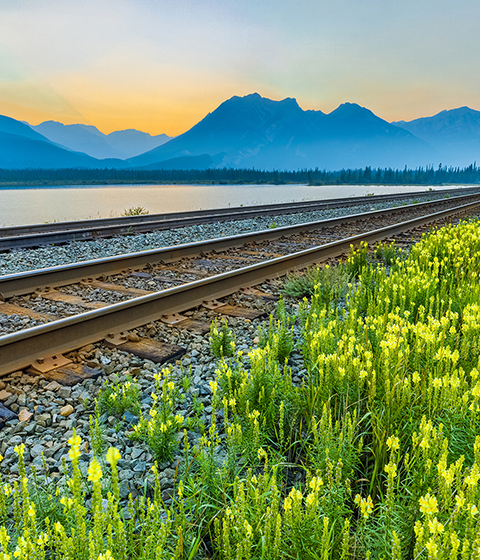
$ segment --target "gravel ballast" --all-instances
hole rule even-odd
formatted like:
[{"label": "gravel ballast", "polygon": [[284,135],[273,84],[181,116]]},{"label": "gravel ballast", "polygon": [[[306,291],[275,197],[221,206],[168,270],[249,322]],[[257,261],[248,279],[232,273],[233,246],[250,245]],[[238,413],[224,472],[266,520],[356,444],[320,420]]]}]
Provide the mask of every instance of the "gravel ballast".
[{"label": "gravel ballast", "polygon": [[[377,203],[373,206],[365,204],[351,207],[335,208],[318,211],[274,216],[259,216],[253,219],[199,225],[144,234],[124,236],[107,239],[98,239],[94,241],[80,241],[58,246],[51,246],[35,249],[22,249],[0,254],[0,275],[10,274],[111,256],[171,246],[214,238],[230,236],[256,231],[308,222],[328,219],[348,215],[389,208],[416,202],[415,196],[400,201]],[[445,195],[432,193],[428,200],[443,199]]]},{"label": "gravel ballast", "polygon": [[[10,420],[0,432],[0,452],[4,457],[0,465],[0,471],[12,481],[18,477],[17,455],[13,449],[22,442],[25,446],[25,459],[28,473],[33,465],[38,473],[44,475],[44,461],[48,469],[48,480],[61,480],[65,465],[69,470],[68,441],[75,429],[82,439],[80,467],[85,474],[93,455],[90,440],[90,416],[94,414],[95,399],[102,385],[131,377],[141,386],[140,401],[143,415],[148,415],[152,402],[151,392],[155,390],[154,374],[166,367],[124,352],[119,348],[109,349],[99,343],[89,345],[69,354],[72,359],[102,371],[98,379],[89,379],[71,387],[21,372],[16,372],[0,379],[0,401],[26,420]],[[210,381],[214,380],[219,361],[211,354],[208,333],[204,335],[167,326],[158,322],[135,330],[138,335],[181,346],[186,349],[186,354],[170,366],[182,397],[176,410],[186,418],[194,415],[192,404],[194,400],[201,409],[196,419],[208,429],[211,419],[212,409]],[[155,461],[147,444],[131,441],[127,435],[131,425],[139,419],[127,413],[124,418],[103,414],[101,418],[106,453],[109,446],[117,446],[122,456],[119,466],[122,498],[126,507],[129,493],[135,497],[149,492],[153,486],[152,466]],[[254,340],[262,323],[261,319],[251,321],[238,318],[227,318],[236,338],[236,350],[243,353],[242,359],[248,364],[248,352],[255,347]],[[176,468],[182,457],[180,444],[173,460],[159,465],[163,497],[168,504],[176,483]],[[228,303],[275,313],[276,304],[255,296],[241,295]],[[300,352],[293,352],[289,363],[294,382],[300,383],[303,373]],[[212,321],[212,313],[201,308],[185,314],[197,320]],[[195,446],[201,436],[201,428],[192,425],[187,432],[190,445]],[[186,392],[181,381],[186,375],[192,383]],[[221,430],[223,419],[222,411],[217,411],[217,425]],[[292,303],[287,310],[294,311],[298,304]],[[296,326],[296,334],[300,335],[300,327]],[[183,431],[177,435],[182,442]],[[274,292],[280,284],[275,283]]]}]

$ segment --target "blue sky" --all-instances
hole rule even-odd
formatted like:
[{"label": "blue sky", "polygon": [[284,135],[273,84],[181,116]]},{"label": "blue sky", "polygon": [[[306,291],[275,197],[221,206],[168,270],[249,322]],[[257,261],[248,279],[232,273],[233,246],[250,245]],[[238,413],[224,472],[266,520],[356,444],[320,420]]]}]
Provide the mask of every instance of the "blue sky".
[{"label": "blue sky", "polygon": [[407,120],[464,105],[480,110],[480,76],[475,58],[480,51],[480,35],[476,29],[480,14],[480,2],[472,0],[404,0],[400,2],[373,0],[275,0],[75,0],[0,0],[0,113],[36,124],[45,120],[96,125],[103,132],[129,128],[174,135],[185,131],[228,97],[256,92],[274,99],[294,96],[303,108],[329,112],[345,101],[360,103],[387,120]]}]

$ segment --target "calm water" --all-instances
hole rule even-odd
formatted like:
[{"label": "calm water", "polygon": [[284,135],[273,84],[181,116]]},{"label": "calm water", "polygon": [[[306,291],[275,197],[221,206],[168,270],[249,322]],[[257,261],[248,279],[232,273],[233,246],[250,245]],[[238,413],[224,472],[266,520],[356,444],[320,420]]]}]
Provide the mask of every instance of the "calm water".
[{"label": "calm water", "polygon": [[48,187],[32,187],[0,188],[0,226],[19,225],[69,220],[121,216],[127,208],[140,206],[147,208],[150,214],[188,210],[268,204],[273,203],[355,196],[361,196],[370,193],[381,194],[403,192],[415,192],[429,190],[425,187],[399,186],[354,186],[350,185],[328,186],[284,185],[267,186],[263,185],[218,185],[214,186],[194,185],[154,185],[88,186]]}]

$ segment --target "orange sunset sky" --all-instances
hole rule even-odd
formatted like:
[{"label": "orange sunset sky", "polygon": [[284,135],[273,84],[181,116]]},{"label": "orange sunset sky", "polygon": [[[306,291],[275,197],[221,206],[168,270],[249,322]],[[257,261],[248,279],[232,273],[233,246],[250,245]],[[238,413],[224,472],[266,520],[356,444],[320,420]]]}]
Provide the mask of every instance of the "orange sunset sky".
[{"label": "orange sunset sky", "polygon": [[0,114],[37,124],[45,120],[96,125],[104,133],[131,127],[154,134],[177,135],[187,130],[228,97],[256,92],[273,99],[295,97],[302,108],[329,112],[345,101],[360,103],[386,120],[408,120],[465,105],[480,110],[480,78],[475,57],[480,50],[480,35],[477,30],[480,8],[479,0],[404,0],[397,2],[382,0],[179,0],[0,0]]}]

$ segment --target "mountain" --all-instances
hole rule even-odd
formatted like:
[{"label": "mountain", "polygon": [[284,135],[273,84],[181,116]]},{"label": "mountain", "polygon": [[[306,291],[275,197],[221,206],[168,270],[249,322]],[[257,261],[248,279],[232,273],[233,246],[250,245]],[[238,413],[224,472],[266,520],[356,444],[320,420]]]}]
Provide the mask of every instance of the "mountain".
[{"label": "mountain", "polygon": [[480,112],[466,107],[461,107],[453,110],[445,110],[433,116],[416,119],[408,122],[402,121],[391,123],[408,131],[432,145],[441,155],[443,164],[458,166],[467,166],[475,161],[480,162]]},{"label": "mountain", "polygon": [[153,168],[166,160],[181,157],[208,154],[216,167],[254,167],[260,169],[293,169],[318,167],[328,169],[355,168],[368,166],[377,167],[412,167],[438,162],[439,155],[429,144],[403,129],[387,122],[359,105],[348,103],[341,105],[328,115],[320,111],[303,111],[294,98],[287,98],[281,101],[272,101],[255,93],[244,97],[235,96],[225,102],[188,131],[165,144],[136,157],[126,160],[129,165]]},{"label": "mountain", "polygon": [[106,135],[107,141],[110,146],[124,154],[123,158],[125,159],[133,157],[155,148],[168,142],[172,137],[165,134],[153,135],[133,129],[126,129],[128,130],[116,131]]},{"label": "mountain", "polygon": [[[6,116],[0,116],[0,168],[49,168],[82,167],[94,168],[107,166],[106,162],[102,162],[85,154],[71,151],[55,144],[39,133],[33,130],[27,125]],[[116,162],[110,162],[109,168],[113,166]]]},{"label": "mountain", "polygon": [[118,131],[105,135],[93,126],[80,124],[66,125],[53,121],[47,121],[30,127],[51,141],[71,150],[85,153],[98,159],[111,158],[127,159],[138,155],[154,148],[170,140],[167,135],[161,134],[157,136],[131,129],[122,131]]}]

